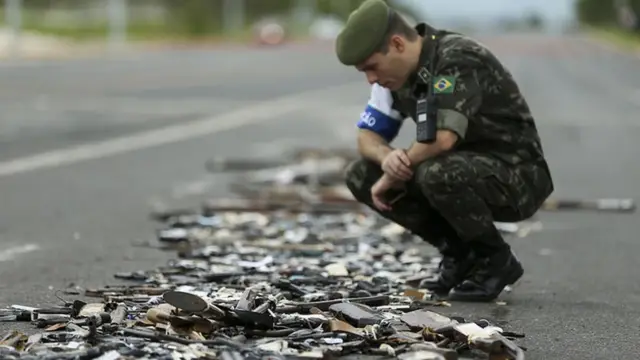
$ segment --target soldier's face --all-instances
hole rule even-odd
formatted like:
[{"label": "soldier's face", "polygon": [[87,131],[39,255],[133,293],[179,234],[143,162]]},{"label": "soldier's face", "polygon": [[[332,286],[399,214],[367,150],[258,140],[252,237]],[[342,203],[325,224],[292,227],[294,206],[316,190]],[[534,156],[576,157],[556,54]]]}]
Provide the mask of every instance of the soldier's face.
[{"label": "soldier's face", "polygon": [[374,54],[363,63],[358,66],[358,70],[365,73],[367,80],[370,84],[376,83],[391,90],[396,90],[400,89],[407,79],[408,75],[405,46],[404,42],[402,38],[396,39],[392,38],[389,45],[389,51],[385,54],[379,52]]}]

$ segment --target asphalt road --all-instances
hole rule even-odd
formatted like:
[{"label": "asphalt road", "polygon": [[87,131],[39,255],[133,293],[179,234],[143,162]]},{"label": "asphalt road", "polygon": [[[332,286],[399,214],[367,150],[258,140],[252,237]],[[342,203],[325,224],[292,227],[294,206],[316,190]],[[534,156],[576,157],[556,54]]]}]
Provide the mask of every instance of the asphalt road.
[{"label": "asphalt road", "polygon": [[[171,255],[134,246],[131,242],[153,238],[155,225],[146,218],[153,203],[197,205],[203,196],[222,195],[229,176],[211,177],[204,172],[203,163],[212,156],[274,156],[295,146],[354,146],[353,126],[368,96],[364,78],[352,70],[339,67],[328,45],[313,47],[296,46],[279,49],[240,49],[149,53],[118,59],[10,65],[0,66],[0,306],[15,304],[35,306],[57,304],[54,292],[71,284],[88,287],[117,282],[111,277],[114,272],[147,269],[163,264]],[[635,359],[640,302],[637,227],[638,216],[585,213],[540,213],[544,229],[525,238],[510,240],[526,268],[526,275],[513,292],[502,296],[507,305],[456,304],[445,312],[504,321],[509,328],[526,332],[527,359]],[[636,186],[640,181],[637,113],[640,109],[640,59],[578,37],[514,35],[482,39],[504,60],[519,81],[535,113],[556,185],[555,197],[640,197]],[[409,123],[398,142],[407,144],[414,130]],[[7,330],[12,324],[1,324],[0,330]]]}]

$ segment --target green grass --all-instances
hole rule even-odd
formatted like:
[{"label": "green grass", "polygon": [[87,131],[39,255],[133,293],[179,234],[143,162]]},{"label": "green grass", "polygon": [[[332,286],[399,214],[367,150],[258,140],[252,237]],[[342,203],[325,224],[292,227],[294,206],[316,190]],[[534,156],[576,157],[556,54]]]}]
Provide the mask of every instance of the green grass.
[{"label": "green grass", "polygon": [[[191,33],[177,27],[172,27],[161,24],[132,24],[127,27],[127,38],[130,40],[149,40],[172,39],[194,39],[212,37],[219,37],[222,35],[217,31],[208,31],[201,33]],[[97,24],[90,26],[75,26],[61,27],[45,26],[33,24],[25,24],[23,28],[26,31],[30,31],[55,36],[63,37],[71,40],[82,41],[103,39],[107,37],[109,33],[109,28],[108,24]],[[242,31],[236,34],[231,34],[227,37],[231,39],[241,39],[249,35],[249,31]]]},{"label": "green grass", "polygon": [[587,29],[588,33],[595,37],[625,49],[634,50],[640,50],[640,33],[632,33],[628,32],[612,27],[604,27],[596,28],[592,27]]},{"label": "green grass", "polygon": [[[130,21],[127,25],[127,40],[133,42],[183,41],[190,42],[212,41],[243,42],[251,39],[252,35],[251,25],[232,33],[222,33],[220,24],[215,22],[186,22],[182,19],[177,18],[173,21],[167,22],[160,21],[152,22]],[[44,20],[42,12],[24,9],[22,16],[22,31],[31,32],[60,37],[77,42],[98,42],[106,40],[109,34],[109,24],[105,21],[98,23],[83,23],[72,21],[61,25],[48,23]],[[295,39],[302,38],[306,35],[304,29],[300,29],[295,22],[283,25],[288,28],[289,36]],[[0,8],[0,26],[5,26],[4,19],[4,9]]]},{"label": "green grass", "polygon": [[[243,29],[229,33],[221,32],[221,24],[215,20],[210,22],[206,21],[189,22],[179,17],[165,21],[143,21],[128,19],[126,38],[128,45],[135,46],[178,44],[190,46],[206,46],[218,43],[245,43],[253,41],[253,32],[252,25],[248,25]],[[26,9],[22,11],[22,32],[49,36],[54,36],[65,40],[68,44],[72,43],[79,49],[86,48],[101,47],[107,44],[110,29],[107,21],[93,22],[72,20],[65,22],[55,22],[47,21],[44,12]],[[307,27],[298,23],[285,14],[280,19],[287,30],[288,38],[295,41],[303,40],[308,38]],[[4,8],[0,7],[0,26],[5,26]]]},{"label": "green grass", "polygon": [[[248,28],[229,34],[223,34],[215,24],[204,24],[204,28],[188,28],[179,23],[151,22],[129,22],[127,26],[127,39],[133,41],[141,41],[148,40],[152,41],[163,40],[197,40],[213,38],[231,41],[240,41],[250,38],[252,29]],[[43,19],[36,14],[24,11],[22,21],[22,31],[60,37],[77,42],[100,41],[106,39],[109,33],[109,24],[106,22],[86,24],[72,22],[62,25],[52,25],[40,20]],[[5,26],[3,9],[0,9],[0,26]]]},{"label": "green grass", "polygon": [[[214,29],[208,29],[199,34],[177,26],[169,26],[166,24],[138,23],[128,25],[126,37],[128,42],[141,43],[148,42],[152,43],[159,42],[192,42],[196,43],[205,42],[246,42],[251,40],[253,36],[253,29],[247,28],[231,33],[223,33]],[[79,43],[86,43],[106,41],[109,32],[109,28],[108,24],[92,24],[92,26],[71,26],[61,27],[45,26],[35,23],[23,23],[23,31],[36,33],[60,37]],[[288,32],[291,39],[303,39],[307,36],[304,31],[291,27]]]}]

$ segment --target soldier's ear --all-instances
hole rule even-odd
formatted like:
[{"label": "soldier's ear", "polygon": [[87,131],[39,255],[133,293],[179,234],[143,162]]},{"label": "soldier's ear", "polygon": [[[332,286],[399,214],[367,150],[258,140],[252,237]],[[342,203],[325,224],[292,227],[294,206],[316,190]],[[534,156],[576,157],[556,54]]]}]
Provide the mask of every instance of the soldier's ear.
[{"label": "soldier's ear", "polygon": [[406,47],[405,39],[401,36],[397,35],[390,36],[389,45],[390,50],[392,48],[396,50],[397,52],[401,53],[405,51]]}]

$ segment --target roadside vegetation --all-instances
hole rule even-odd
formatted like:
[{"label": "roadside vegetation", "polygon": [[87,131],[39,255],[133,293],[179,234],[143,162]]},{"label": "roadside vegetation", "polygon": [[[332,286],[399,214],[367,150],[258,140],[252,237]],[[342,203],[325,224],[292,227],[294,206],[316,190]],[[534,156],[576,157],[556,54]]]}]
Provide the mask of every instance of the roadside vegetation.
[{"label": "roadside vegetation", "polygon": [[630,49],[640,49],[640,0],[576,0],[575,7],[576,16],[583,29],[584,29],[596,37],[622,47]]}]

